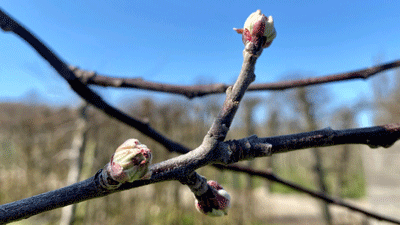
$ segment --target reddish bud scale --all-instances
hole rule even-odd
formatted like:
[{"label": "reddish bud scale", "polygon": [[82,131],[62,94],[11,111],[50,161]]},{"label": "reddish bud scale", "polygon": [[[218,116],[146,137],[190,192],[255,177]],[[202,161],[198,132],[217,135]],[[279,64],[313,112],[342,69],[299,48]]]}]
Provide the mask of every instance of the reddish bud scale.
[{"label": "reddish bud scale", "polygon": [[230,197],[228,193],[215,181],[209,181],[207,182],[210,187],[209,191],[207,191],[204,195],[196,197],[196,208],[201,212],[207,215],[212,216],[220,216],[227,215],[227,213],[230,207]]},{"label": "reddish bud scale", "polygon": [[265,21],[267,21],[267,18],[263,15],[262,14],[263,19],[260,20],[255,23],[253,27],[252,36],[262,36],[264,35],[265,27]]},{"label": "reddish bud scale", "polygon": [[242,39],[244,44],[251,42],[260,47],[265,48],[269,47],[276,36],[276,31],[274,27],[274,22],[271,16],[267,17],[258,10],[251,14],[247,19],[244,25],[244,29],[235,29],[238,33],[242,34]]},{"label": "reddish bud scale", "polygon": [[148,167],[151,162],[152,157],[150,148],[149,150],[146,145],[141,144],[138,140],[134,139],[130,139],[125,142],[119,147],[117,149],[111,158],[107,171],[112,179],[121,183],[130,182],[139,179],[145,179],[149,176],[148,171]]}]

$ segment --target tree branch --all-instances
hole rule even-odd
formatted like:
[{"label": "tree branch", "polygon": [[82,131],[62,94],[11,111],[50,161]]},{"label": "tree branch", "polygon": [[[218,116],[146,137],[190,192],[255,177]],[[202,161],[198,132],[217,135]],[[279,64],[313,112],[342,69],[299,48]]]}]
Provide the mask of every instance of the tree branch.
[{"label": "tree branch", "polygon": [[0,27],[5,31],[10,31],[16,34],[23,39],[37,51],[69,84],[73,91],[77,93],[78,95],[97,108],[110,116],[122,122],[135,128],[141,132],[159,143],[168,149],[182,153],[182,150],[186,148],[180,144],[168,139],[151,127],[148,124],[127,115],[121,111],[113,107],[106,102],[97,94],[80,81],[75,75],[59,57],[26,29],[5,13],[0,8]]},{"label": "tree branch", "polygon": [[[188,153],[163,162],[151,165],[149,169],[152,173],[151,179],[145,180],[138,180],[131,183],[124,183],[116,189],[109,190],[104,188],[101,184],[101,175],[103,170],[99,170],[96,175],[84,181],[56,190],[0,206],[0,223],[4,223],[14,221],[57,208],[87,200],[108,195],[117,192],[142,186],[158,182],[170,180],[182,179],[184,175],[202,165],[210,164],[211,162],[206,160],[202,161],[199,157],[192,158],[191,155],[197,151],[193,151]],[[379,126],[362,128],[339,130],[326,129],[303,133],[272,137],[260,138],[253,136],[237,140],[226,141],[219,144],[218,148],[226,148],[233,152],[228,163],[232,163],[241,160],[264,156],[264,155],[254,155],[254,152],[262,152],[258,149],[266,149],[262,146],[269,145],[270,152],[266,155],[285,152],[301,149],[317,147],[322,147],[346,144],[365,144],[374,147],[381,146],[387,148],[400,138],[400,123],[396,123]],[[213,165],[219,169],[228,169],[232,171],[243,172],[251,175],[265,178],[282,184],[303,192],[332,204],[339,205],[364,214],[373,218],[390,222],[400,224],[400,221],[373,213],[342,201],[328,196],[320,192],[310,190],[280,178],[267,171],[259,171],[248,168],[235,165]],[[182,158],[191,159],[191,160],[182,160]]]},{"label": "tree branch", "polygon": [[[331,204],[338,205],[363,214],[367,216],[378,220],[390,222],[397,224],[400,224],[400,220],[393,218],[388,217],[371,211],[366,210],[352,204],[346,202],[342,200],[331,197],[319,191],[314,191],[303,187],[299,185],[281,178],[277,176],[273,173],[269,171],[264,171],[256,170],[249,168],[237,165],[230,165],[228,170],[240,172],[245,172],[251,176],[255,176],[262,177],[275,182],[282,184],[291,188],[302,192],[308,194],[313,197],[324,201]],[[226,167],[222,165],[214,165],[218,168],[224,169]]]},{"label": "tree branch", "polygon": [[[329,130],[323,130],[285,137],[281,136],[277,137],[265,138],[252,147],[248,147],[249,140],[259,140],[253,137],[224,143],[220,142],[224,139],[241,98],[251,80],[245,82],[238,87],[234,87],[228,91],[228,95],[234,93],[232,98],[228,98],[231,105],[224,105],[230,107],[229,111],[222,110],[207,135],[216,142],[203,146],[209,150],[215,149],[211,146],[217,145],[222,150],[226,146],[225,152],[233,151],[238,152],[243,151],[237,146],[251,149],[246,153],[254,155],[233,154],[234,159],[217,156],[215,151],[211,151],[215,155],[204,154],[205,151],[194,150],[184,155],[154,165],[149,169],[154,172],[149,180],[141,180],[123,184],[119,188],[112,190],[105,189],[100,183],[101,170],[93,177],[70,186],[22,200],[0,206],[0,222],[13,221],[24,218],[46,211],[67,205],[90,199],[107,195],[116,192],[157,182],[175,179],[179,178],[198,168],[214,162],[225,163],[255,157],[254,150],[260,150],[260,156],[302,148],[312,147],[312,145],[325,146],[349,143],[364,143],[373,146],[383,146],[388,147],[398,139],[399,124],[391,124],[381,127],[361,128],[355,132],[348,130],[341,132]],[[0,27],[5,31],[12,31],[30,44],[42,57],[46,59],[80,96],[107,114],[135,128],[163,145],[168,149],[182,153],[190,151],[185,147],[169,140],[144,123],[140,121],[130,117],[109,105],[99,96],[80,81],[68,67],[49,49],[28,31],[0,10]],[[254,70],[250,68],[247,73],[252,74]],[[358,141],[350,141],[353,136]],[[225,166],[224,168],[234,169],[233,167]],[[383,141],[376,139],[378,135]],[[243,168],[244,172],[252,174]],[[178,167],[177,162],[181,163]]]},{"label": "tree branch", "polygon": [[[186,85],[172,85],[161,83],[146,81],[141,78],[122,78],[114,77],[98,74],[96,72],[83,70],[76,67],[70,66],[70,68],[83,83],[108,87],[135,88],[145,90],[182,95],[190,99],[197,97],[201,97],[212,94],[224,93],[229,86],[225,84],[193,85],[194,86]],[[400,67],[400,60],[396,60],[388,63],[382,64],[372,67],[355,71],[317,77],[288,81],[284,81],[271,83],[257,84],[253,84],[248,87],[247,91],[264,91],[266,90],[275,91],[320,84],[356,79],[367,79],[374,75],[387,70]]]},{"label": "tree branch", "polygon": [[[264,138],[257,138],[255,135],[250,137],[230,141],[226,141],[220,144],[219,148],[224,148],[231,149],[232,153],[231,157],[232,161],[227,162],[232,163],[237,161],[259,157],[268,156],[272,154],[283,153],[291,151],[309,148],[326,147],[347,144],[365,144],[372,148],[382,147],[387,148],[393,145],[396,141],[400,139],[400,123],[393,123],[380,126],[339,130],[334,130],[329,128],[308,132]],[[259,153],[262,155],[255,155]]]}]

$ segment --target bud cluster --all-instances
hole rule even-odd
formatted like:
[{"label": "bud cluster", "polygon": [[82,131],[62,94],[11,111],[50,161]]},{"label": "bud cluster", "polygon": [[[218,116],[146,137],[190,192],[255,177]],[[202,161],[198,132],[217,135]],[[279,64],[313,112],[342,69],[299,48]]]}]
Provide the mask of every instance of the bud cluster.
[{"label": "bud cluster", "polygon": [[112,157],[110,163],[107,165],[106,170],[110,177],[114,180],[121,183],[132,182],[136,180],[145,178],[150,176],[151,174],[148,173],[148,166],[150,165],[152,158],[151,150],[145,145],[140,143],[137,139],[129,139],[119,146]]},{"label": "bud cluster", "polygon": [[276,31],[274,26],[274,22],[272,16],[267,17],[258,10],[249,16],[245,22],[243,29],[235,29],[238,33],[243,34],[242,39],[245,45],[249,42],[256,44],[258,44],[261,40],[262,42],[261,48],[265,48],[269,47],[276,36]]},{"label": "bud cluster", "polygon": [[210,188],[210,190],[201,196],[196,196],[196,200],[195,204],[198,211],[205,214],[209,216],[220,216],[227,215],[227,213],[230,207],[230,203],[231,199],[230,195],[224,190],[222,186],[215,181],[211,180],[207,182],[207,183]]}]

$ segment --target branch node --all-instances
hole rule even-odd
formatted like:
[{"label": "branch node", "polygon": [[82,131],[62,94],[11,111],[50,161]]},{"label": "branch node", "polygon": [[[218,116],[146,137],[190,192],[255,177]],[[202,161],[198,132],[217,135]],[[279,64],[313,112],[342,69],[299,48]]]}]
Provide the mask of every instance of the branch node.
[{"label": "branch node", "polygon": [[187,180],[185,181],[181,181],[181,183],[187,185],[193,193],[196,196],[200,196],[204,194],[208,189],[207,183],[207,179],[204,177],[193,171],[190,175],[187,176]]},{"label": "branch node", "polygon": [[250,140],[254,140],[258,138],[258,136],[254,134],[254,135],[249,136],[247,139]]},{"label": "branch node", "polygon": [[272,144],[266,143],[260,143],[255,146],[255,148],[259,149],[262,154],[266,156],[271,156],[272,154]]},{"label": "branch node", "polygon": [[110,178],[110,177],[108,174],[106,169],[109,165],[107,164],[101,172],[99,176],[99,182],[101,187],[107,190],[113,190],[118,188],[123,184],[121,183],[116,181]]},{"label": "branch node", "polygon": [[113,82],[112,83],[114,87],[119,87],[124,83],[123,79],[115,79],[111,81]]},{"label": "branch node", "polygon": [[226,90],[226,94],[227,96],[231,95],[233,86],[228,86],[228,88]]}]

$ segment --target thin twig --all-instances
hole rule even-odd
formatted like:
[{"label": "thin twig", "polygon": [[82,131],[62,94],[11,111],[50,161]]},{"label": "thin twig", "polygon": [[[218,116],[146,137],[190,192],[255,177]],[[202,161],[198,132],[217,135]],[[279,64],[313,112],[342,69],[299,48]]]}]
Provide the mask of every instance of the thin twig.
[{"label": "thin twig", "polygon": [[[367,216],[378,220],[390,222],[397,224],[400,224],[400,220],[393,218],[387,217],[389,216],[379,215],[378,213],[366,210],[352,204],[346,202],[342,200],[331,197],[327,195],[322,192],[310,190],[299,185],[289,181],[281,178],[277,176],[273,173],[269,171],[264,171],[256,170],[249,168],[237,165],[230,165],[228,170],[240,172],[245,172],[250,175],[255,176],[262,177],[267,179],[284,185],[291,188],[302,192],[308,194],[313,197],[324,201],[331,204],[338,205],[363,214]],[[219,165],[214,165],[218,168],[223,169],[227,169],[227,166]]]},{"label": "thin twig", "polygon": [[[219,83],[221,84],[197,85],[175,85],[146,81],[141,78],[121,78],[108,76],[99,74],[93,71],[88,71],[80,69],[76,67],[70,66],[70,68],[74,71],[75,75],[81,79],[81,81],[87,84],[97,85],[107,87],[134,88],[144,90],[182,95],[190,99],[197,97],[201,97],[214,94],[224,93],[229,86],[230,85]],[[356,79],[367,79],[374,75],[387,70],[400,67],[400,60],[394,61],[368,68],[355,71],[317,77],[308,78],[296,80],[291,80],[271,83],[257,84],[253,84],[248,87],[247,91],[275,91],[320,84]]]},{"label": "thin twig", "polygon": [[[125,123],[134,127],[163,145],[170,150],[184,153],[190,151],[185,147],[170,141],[147,125],[124,114],[106,103],[95,93],[78,80],[73,73],[58,57],[28,31],[0,10],[0,27],[5,31],[11,31],[15,33],[25,40],[56,69],[56,71],[66,79],[73,89],[77,93],[86,100],[107,114]],[[9,222],[24,218],[46,211],[82,201],[111,194],[113,192],[102,189],[99,184],[98,177],[102,170],[100,170],[95,176],[86,180],[70,186],[15,202],[0,206],[0,222]],[[124,184],[119,188],[113,191],[120,191],[160,181],[171,179],[176,175],[178,170],[187,169],[183,168],[175,167],[171,170],[170,164],[163,162],[152,166],[154,170],[159,171],[149,180],[142,180]],[[295,136],[296,141],[286,142],[282,137],[268,138],[275,146],[284,146],[280,149],[285,149],[288,144],[302,148],[311,147],[313,142],[304,140],[304,143]],[[395,132],[397,134],[399,129],[397,124],[390,124],[385,126],[381,134],[376,134],[377,130],[375,128],[370,131],[372,136],[377,135],[382,137],[389,136],[384,140],[389,142],[377,145],[390,146],[394,141],[391,133]],[[400,222],[394,220],[381,218],[384,220],[400,224]],[[322,138],[318,138],[313,143],[321,144]],[[252,173],[243,168],[240,170],[249,174]],[[232,166],[224,166],[224,168],[229,168],[236,171]],[[379,218],[375,216],[376,214],[371,213],[370,217]],[[186,167],[192,167],[189,163]],[[279,140],[283,143],[277,144]],[[339,145],[345,143],[335,143]],[[330,139],[329,134],[326,138]],[[365,142],[369,143],[368,138]],[[251,175],[257,175],[256,173]]]},{"label": "thin twig", "polygon": [[[99,170],[96,175],[84,181],[56,190],[0,206],[0,224],[26,218],[46,211],[87,200],[108,195],[113,193],[138,187],[162,181],[173,180],[187,173],[196,161],[192,160],[192,164],[183,164],[177,160],[175,161],[168,160],[163,162],[152,165],[150,170],[155,171],[149,180],[140,180],[129,183],[122,184],[118,189],[110,190],[106,190],[101,187],[99,176],[103,170]],[[259,147],[260,144],[267,143],[271,143],[272,147],[272,152],[277,153],[286,152],[290,150],[337,145],[350,143],[357,144],[363,144],[388,147],[396,140],[400,138],[400,123],[373,127],[341,130],[334,130],[328,129],[296,134],[263,138],[257,138],[253,136],[237,140],[226,141],[220,144],[220,148],[249,148],[236,152],[236,156],[231,156],[238,159],[251,158],[251,156],[244,157],[239,155],[251,154],[251,150]],[[313,191],[280,178],[267,171],[259,171],[244,167],[240,167],[236,165],[213,165],[219,169],[227,169],[232,171],[243,172],[251,175],[265,178],[282,184],[303,192],[332,204],[339,205],[364,214],[377,219],[400,224],[400,220],[386,217],[373,212],[368,211],[323,194],[317,191]]]},{"label": "thin twig", "polygon": [[[393,123],[391,124],[362,128],[358,128],[339,130],[334,130],[329,128],[308,132],[271,137],[257,138],[255,135],[241,139],[236,140],[226,141],[220,144],[219,148],[228,148],[233,150],[233,154],[230,158],[234,160],[227,163],[233,163],[241,160],[272,155],[273,154],[283,153],[302,149],[333,146],[347,144],[362,144],[367,145],[372,148],[382,147],[387,148],[391,147],[396,141],[400,139],[400,123]],[[253,155],[263,151],[269,151],[262,155]],[[265,150],[256,150],[260,148]]]}]

